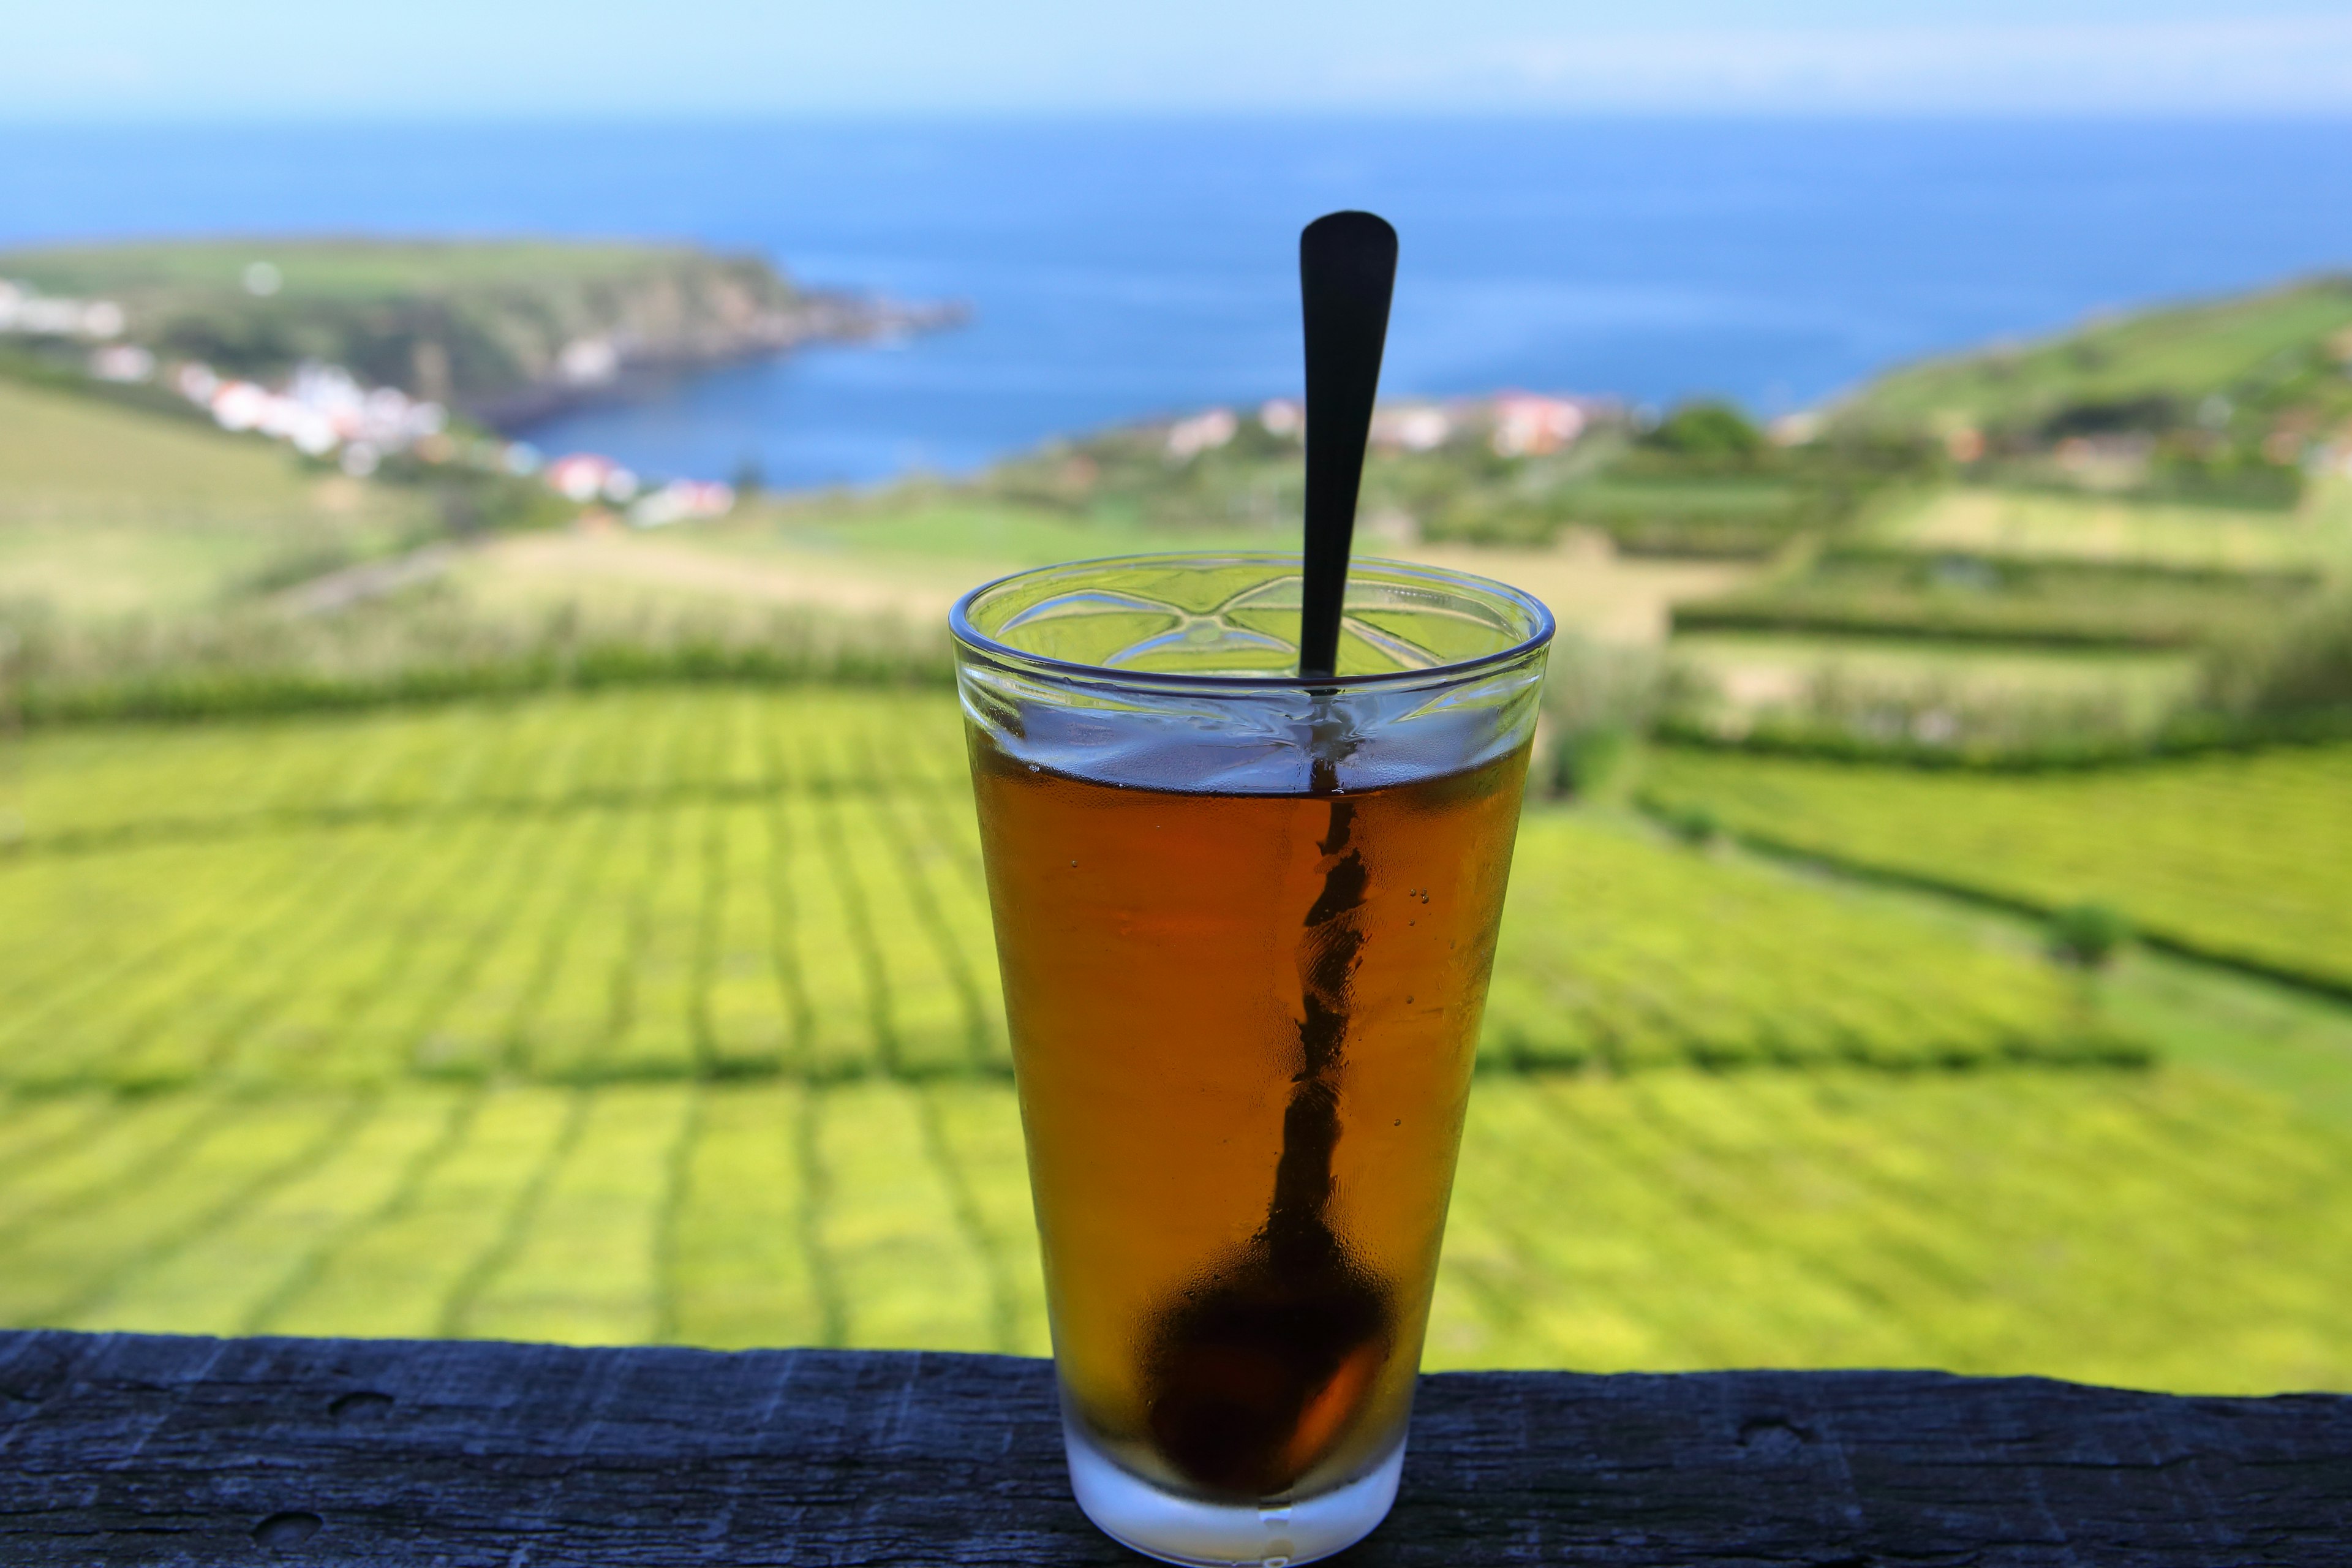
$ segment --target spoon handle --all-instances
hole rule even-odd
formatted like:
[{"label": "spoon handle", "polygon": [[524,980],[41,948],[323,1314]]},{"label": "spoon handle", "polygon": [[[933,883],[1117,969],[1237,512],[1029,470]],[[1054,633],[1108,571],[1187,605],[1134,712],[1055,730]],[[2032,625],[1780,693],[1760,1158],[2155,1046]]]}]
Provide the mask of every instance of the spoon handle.
[{"label": "spoon handle", "polygon": [[1381,368],[1398,252],[1397,235],[1388,223],[1369,212],[1341,211],[1318,218],[1300,236],[1300,267],[1305,338],[1306,409],[1305,563],[1298,673],[1307,677],[1335,674],[1343,596],[1363,463]]}]

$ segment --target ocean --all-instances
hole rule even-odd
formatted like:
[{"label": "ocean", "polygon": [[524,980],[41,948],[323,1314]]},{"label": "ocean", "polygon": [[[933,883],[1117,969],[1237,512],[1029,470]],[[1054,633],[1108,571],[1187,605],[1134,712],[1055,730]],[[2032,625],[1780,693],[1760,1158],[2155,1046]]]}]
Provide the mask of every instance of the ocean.
[{"label": "ocean", "polygon": [[750,462],[778,488],[872,481],[911,470],[964,471],[1055,434],[1213,404],[1251,404],[1299,387],[1294,237],[1305,220],[1339,206],[1370,207],[1396,223],[1403,247],[1383,389],[1391,395],[1461,395],[1508,388],[1612,394],[1650,404],[1717,394],[1769,415],[1811,405],[1895,363],[2001,336],[2048,332],[2099,312],[2352,265],[2352,137],[2343,122],[1255,120],[0,128],[0,244],[137,235],[303,231],[665,237],[761,251],[804,282],[971,302],[971,325],[888,347],[832,347],[677,379],[629,401],[572,411],[522,432],[547,451],[600,450],[649,474],[724,478]]}]

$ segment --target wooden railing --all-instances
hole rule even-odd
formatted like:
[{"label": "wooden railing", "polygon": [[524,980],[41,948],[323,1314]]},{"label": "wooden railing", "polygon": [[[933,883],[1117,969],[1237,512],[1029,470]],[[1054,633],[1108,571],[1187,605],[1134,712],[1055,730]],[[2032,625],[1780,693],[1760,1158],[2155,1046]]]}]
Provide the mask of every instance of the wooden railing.
[{"label": "wooden railing", "polygon": [[[0,1334],[0,1563],[530,1564],[1079,1564],[1137,1562],[1093,1531],[1069,1500],[1048,1363],[944,1353],[584,1349],[495,1343],[200,1339],[18,1331]],[[1385,1526],[1337,1563],[1362,1564],[2352,1564],[2352,1397],[2180,1398],[2023,1379],[1972,1380],[1924,1373],[1854,1372],[1591,1376],[1559,1373],[1444,1373],[1423,1381],[1400,1501]]]}]

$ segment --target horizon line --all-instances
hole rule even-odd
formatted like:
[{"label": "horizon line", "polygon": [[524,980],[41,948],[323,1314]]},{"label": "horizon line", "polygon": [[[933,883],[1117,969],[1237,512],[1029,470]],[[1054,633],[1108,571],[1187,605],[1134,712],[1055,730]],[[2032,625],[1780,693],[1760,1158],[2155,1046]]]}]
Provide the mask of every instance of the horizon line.
[{"label": "horizon line", "polygon": [[720,109],[618,108],[587,111],[528,110],[298,110],[258,114],[203,110],[163,110],[127,114],[36,113],[17,115],[0,108],[0,131],[265,130],[286,127],[408,130],[599,126],[720,128],[775,125],[1162,123],[1316,123],[1410,122],[1441,124],[1601,123],[1721,123],[1980,125],[2049,124],[2306,125],[2352,121],[2352,104],[2265,106],[1989,105],[1970,107],[1761,105],[1737,105],[1305,106],[1002,106]]}]

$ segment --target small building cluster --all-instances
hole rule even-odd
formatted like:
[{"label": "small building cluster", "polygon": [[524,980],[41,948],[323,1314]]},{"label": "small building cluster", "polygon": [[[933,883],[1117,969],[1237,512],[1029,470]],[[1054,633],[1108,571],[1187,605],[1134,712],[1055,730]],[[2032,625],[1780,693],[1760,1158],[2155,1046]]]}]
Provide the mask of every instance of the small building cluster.
[{"label": "small building cluster", "polygon": [[1454,432],[1454,418],[1443,407],[1428,403],[1412,403],[1380,407],[1374,414],[1369,432],[1370,442],[1378,449],[1426,453],[1443,447]]},{"label": "small building cluster", "polygon": [[[1456,442],[1484,440],[1496,454],[1507,457],[1538,456],[1565,449],[1598,423],[1623,418],[1621,405],[1603,400],[1507,392],[1490,398],[1383,403],[1374,414],[1370,431],[1370,446],[1384,451],[1419,453],[1434,451]],[[1164,428],[1165,453],[1171,463],[1181,463],[1232,442],[1240,428],[1239,417],[1229,409],[1216,407],[1173,421]],[[1256,410],[1256,422],[1265,434],[1280,441],[1303,439],[1306,410],[1296,399],[1278,398],[1266,401]]]},{"label": "small building cluster", "polygon": [[1169,427],[1166,437],[1166,455],[1171,462],[1182,463],[1204,451],[1223,447],[1231,442],[1238,432],[1240,423],[1229,409],[1218,407],[1177,421]]},{"label": "small building cluster", "polygon": [[732,510],[737,495],[732,486],[718,481],[675,479],[640,497],[630,506],[625,515],[633,525],[643,528],[664,526],[677,522],[723,517]]},{"label": "small building cluster", "polygon": [[1590,422],[1585,403],[1574,399],[1508,392],[1493,399],[1490,405],[1490,443],[1495,453],[1507,457],[1537,456],[1557,451],[1573,443],[1584,431]]},{"label": "small building cluster", "polygon": [[363,388],[348,371],[337,365],[305,363],[282,387],[274,389],[247,379],[225,378],[201,362],[188,362],[173,367],[170,384],[189,401],[207,410],[222,429],[256,432],[289,443],[308,457],[323,458],[337,452],[343,470],[358,478],[373,473],[386,455],[414,451],[427,460],[446,459],[447,412],[439,403],[412,398],[394,386]]},{"label": "small building cluster", "polygon": [[28,284],[0,279],[0,333],[70,338],[101,342],[120,337],[128,323],[123,308],[115,301],[41,295]]},{"label": "small building cluster", "polygon": [[[167,383],[228,431],[257,433],[286,442],[311,458],[335,457],[345,474],[366,478],[390,455],[407,455],[432,465],[453,461],[521,477],[536,474],[555,492],[578,504],[625,506],[629,521],[644,528],[727,514],[734,504],[734,490],[724,483],[683,479],[649,489],[637,475],[608,457],[572,453],[546,463],[530,444],[487,438],[460,445],[450,437],[445,406],[389,386],[364,387],[341,366],[306,362],[279,387],[220,375],[201,362],[173,366]],[[130,345],[111,345],[93,355],[92,374],[117,380],[149,380],[155,371],[152,356]]]},{"label": "small building cluster", "polygon": [[732,486],[714,481],[678,479],[648,489],[634,471],[608,458],[593,453],[572,453],[547,462],[542,476],[547,485],[570,500],[584,506],[604,503],[625,507],[626,521],[637,527],[659,527],[688,521],[722,517],[732,510],[737,495]]},{"label": "small building cluster", "polygon": [[637,496],[641,483],[634,472],[612,459],[593,453],[572,453],[556,458],[546,464],[541,475],[549,487],[569,500],[584,505],[603,501],[625,505]]},{"label": "small building cluster", "polygon": [[[150,348],[121,340],[129,321],[116,301],[43,295],[27,284],[0,279],[0,334],[90,342],[87,371],[95,379],[120,384],[161,383],[208,413],[223,429],[283,440],[309,458],[333,458],[347,475],[367,477],[388,457],[403,454],[431,464],[462,460],[480,468],[522,476],[539,473],[555,491],[578,503],[624,506],[629,521],[643,528],[727,514],[736,496],[727,484],[682,479],[648,489],[638,477],[614,460],[593,454],[572,454],[545,464],[530,444],[487,438],[460,444],[450,437],[448,410],[437,401],[414,397],[394,385],[365,387],[344,366],[313,362],[303,363],[279,386],[221,374],[195,360],[163,366]],[[613,344],[601,339],[573,342],[562,353],[562,374],[572,384],[610,381],[618,363]],[[242,275],[245,290],[257,297],[276,294],[283,283],[277,267],[256,261]]]}]

